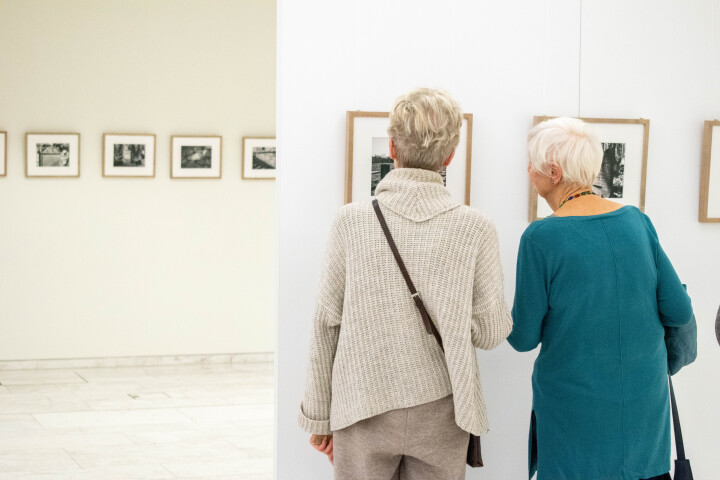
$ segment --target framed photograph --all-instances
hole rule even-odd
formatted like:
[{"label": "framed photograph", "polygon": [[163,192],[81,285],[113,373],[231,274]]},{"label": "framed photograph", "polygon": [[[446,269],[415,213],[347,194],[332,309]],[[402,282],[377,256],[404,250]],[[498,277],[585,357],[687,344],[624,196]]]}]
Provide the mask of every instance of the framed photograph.
[{"label": "framed photograph", "polygon": [[[649,134],[649,120],[641,119],[579,118],[585,122],[592,124],[592,128],[601,141],[604,153],[601,170],[593,185],[593,193],[625,205],[634,205],[644,212]],[[553,211],[538,194],[533,184],[529,181],[529,222],[552,215]],[[544,116],[535,116],[534,125],[556,117]]]},{"label": "framed photograph", "polygon": [[220,179],[222,172],[222,136],[171,136],[171,178],[209,178]]},{"label": "framed photograph", "polygon": [[6,176],[7,170],[7,133],[3,131],[0,131],[0,177]]},{"label": "framed photograph", "polygon": [[720,120],[714,120],[712,121],[705,121],[704,126],[701,169],[700,192],[699,221],[705,223],[720,223]]},{"label": "framed photograph", "polygon": [[156,138],[154,134],[103,134],[103,176],[108,177],[155,177],[155,170]]},{"label": "framed photograph", "polygon": [[276,139],[272,137],[243,137],[242,158],[242,179],[276,179]]},{"label": "framed photograph", "polygon": [[80,133],[26,133],[26,176],[31,177],[80,177]]},{"label": "framed photograph", "polygon": [[[389,154],[389,138],[387,132],[389,112],[348,111],[346,115],[346,160],[345,203],[370,199],[374,195],[376,186],[385,175],[394,168],[394,163]],[[470,197],[472,136],[472,114],[466,113],[463,117],[460,139],[454,158],[450,166],[441,172],[443,179],[453,198],[459,202],[469,205]]]}]

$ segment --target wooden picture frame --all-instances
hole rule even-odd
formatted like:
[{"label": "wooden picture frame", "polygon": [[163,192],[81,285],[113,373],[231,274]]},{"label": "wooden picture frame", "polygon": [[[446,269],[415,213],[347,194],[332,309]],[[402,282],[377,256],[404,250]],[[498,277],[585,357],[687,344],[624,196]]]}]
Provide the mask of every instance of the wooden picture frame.
[{"label": "wooden picture frame", "polygon": [[[220,179],[222,175],[222,137],[218,135],[172,135],[170,143],[171,160],[170,165],[170,175],[172,179]],[[184,148],[187,147],[187,154]]]},{"label": "wooden picture frame", "polygon": [[[242,153],[241,178],[245,180],[272,180],[276,179],[276,137],[242,137]],[[256,155],[268,155],[268,159],[257,158]],[[258,149],[263,150],[258,153]]]},{"label": "wooden picture frame", "polygon": [[0,177],[5,177],[7,174],[7,131],[0,131]]},{"label": "wooden picture frame", "polygon": [[[624,188],[625,160],[625,142],[606,142],[602,140],[618,140],[617,136],[622,137],[618,130],[622,126],[642,128],[642,132],[635,132],[637,136],[631,144],[634,157],[640,156],[632,168],[632,176],[637,178],[637,184],[628,185],[627,190],[637,192],[632,196],[637,200],[628,202],[622,197],[611,197],[615,201],[635,206],[643,212],[645,208],[645,202],[650,120],[646,119],[590,118],[576,117],[585,122],[593,125],[598,136],[603,143],[608,145],[623,144],[623,186]],[[540,201],[545,202],[539,196],[532,182],[528,180],[529,186],[529,200],[528,221],[532,222],[545,217],[545,215],[540,216],[539,211],[547,213],[551,210],[543,202],[543,207],[540,207]],[[533,126],[550,119],[557,118],[552,116],[535,116]],[[599,125],[616,126],[618,131],[613,137],[612,127],[608,127],[605,131],[600,131]],[[630,131],[626,135],[630,136]]]},{"label": "wooden picture frame", "polygon": [[28,132],[25,139],[26,159],[25,173],[26,177],[39,178],[76,178],[80,176],[81,133],[58,133]]},{"label": "wooden picture frame", "polygon": [[[720,120],[704,121],[700,183],[699,212],[699,222],[704,223],[720,223]],[[716,137],[713,143],[714,136]]]},{"label": "wooden picture frame", "polygon": [[[346,160],[345,191],[344,200],[346,204],[351,202],[370,198],[378,179],[373,177],[372,170],[372,147],[368,146],[374,140],[386,139],[387,122],[381,120],[389,118],[389,112],[346,111]],[[456,154],[452,164],[448,168],[446,178],[448,188],[456,200],[467,205],[470,203],[472,145],[472,135],[473,115],[466,112],[463,116],[463,125],[460,142],[456,150]],[[358,161],[355,157],[360,152],[359,145],[363,145],[362,150],[366,159],[363,163],[363,175],[360,180],[355,171],[358,167]],[[361,133],[358,130],[359,121],[368,123]],[[360,187],[364,188],[371,187],[362,194],[357,191]],[[358,135],[364,136],[362,142],[358,142]],[[383,137],[374,137],[375,133]],[[381,174],[377,173],[376,178]]]},{"label": "wooden picture frame", "polygon": [[[122,134],[116,133],[103,133],[102,177],[129,178],[155,178],[157,135],[145,133]],[[118,158],[118,146],[124,147],[121,154],[122,160]],[[140,149],[129,147],[143,147]]]}]

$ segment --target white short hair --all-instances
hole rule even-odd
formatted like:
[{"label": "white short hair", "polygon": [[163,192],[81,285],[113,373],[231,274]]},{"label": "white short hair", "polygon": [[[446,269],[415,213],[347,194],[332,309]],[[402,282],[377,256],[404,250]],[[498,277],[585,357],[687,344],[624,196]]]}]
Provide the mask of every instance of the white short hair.
[{"label": "white short hair", "polygon": [[551,165],[556,164],[562,168],[564,182],[585,187],[592,186],[601,169],[603,155],[602,144],[584,121],[575,118],[560,117],[547,120],[535,126],[528,135],[527,147],[531,166],[535,171],[545,174],[549,174]]},{"label": "white short hair", "polygon": [[452,153],[459,143],[462,120],[462,113],[459,105],[447,92],[425,88],[419,88],[399,97],[396,101],[389,116],[389,126],[387,131],[395,146],[399,166],[406,168],[420,168],[435,171],[441,170],[443,163]]}]

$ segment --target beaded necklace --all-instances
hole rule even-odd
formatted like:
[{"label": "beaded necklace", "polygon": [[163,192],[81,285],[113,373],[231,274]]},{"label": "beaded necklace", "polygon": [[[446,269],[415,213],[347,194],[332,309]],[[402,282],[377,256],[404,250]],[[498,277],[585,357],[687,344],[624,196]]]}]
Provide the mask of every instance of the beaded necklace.
[{"label": "beaded necklace", "polygon": [[587,195],[593,195],[595,194],[591,191],[584,191],[584,192],[571,196],[567,199],[561,203],[558,209],[562,207],[565,203],[576,198]]}]

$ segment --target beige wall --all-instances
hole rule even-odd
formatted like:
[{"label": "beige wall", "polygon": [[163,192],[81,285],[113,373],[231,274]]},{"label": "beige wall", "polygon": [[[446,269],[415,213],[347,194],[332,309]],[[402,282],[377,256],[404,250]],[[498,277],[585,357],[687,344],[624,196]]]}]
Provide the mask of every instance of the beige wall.
[{"label": "beige wall", "polygon": [[[277,289],[275,182],[240,180],[241,136],[275,136],[275,56],[276,9],[274,0],[100,0],[0,0],[0,130],[8,131],[8,174],[0,180],[0,359],[53,358],[140,355],[251,352],[273,351]],[[65,131],[82,133],[80,179],[29,179],[24,177],[24,134],[28,131]],[[152,179],[102,178],[102,132],[157,133],[156,177]],[[169,144],[171,134],[217,134],[223,136],[223,178],[219,180],[170,180]]]}]

